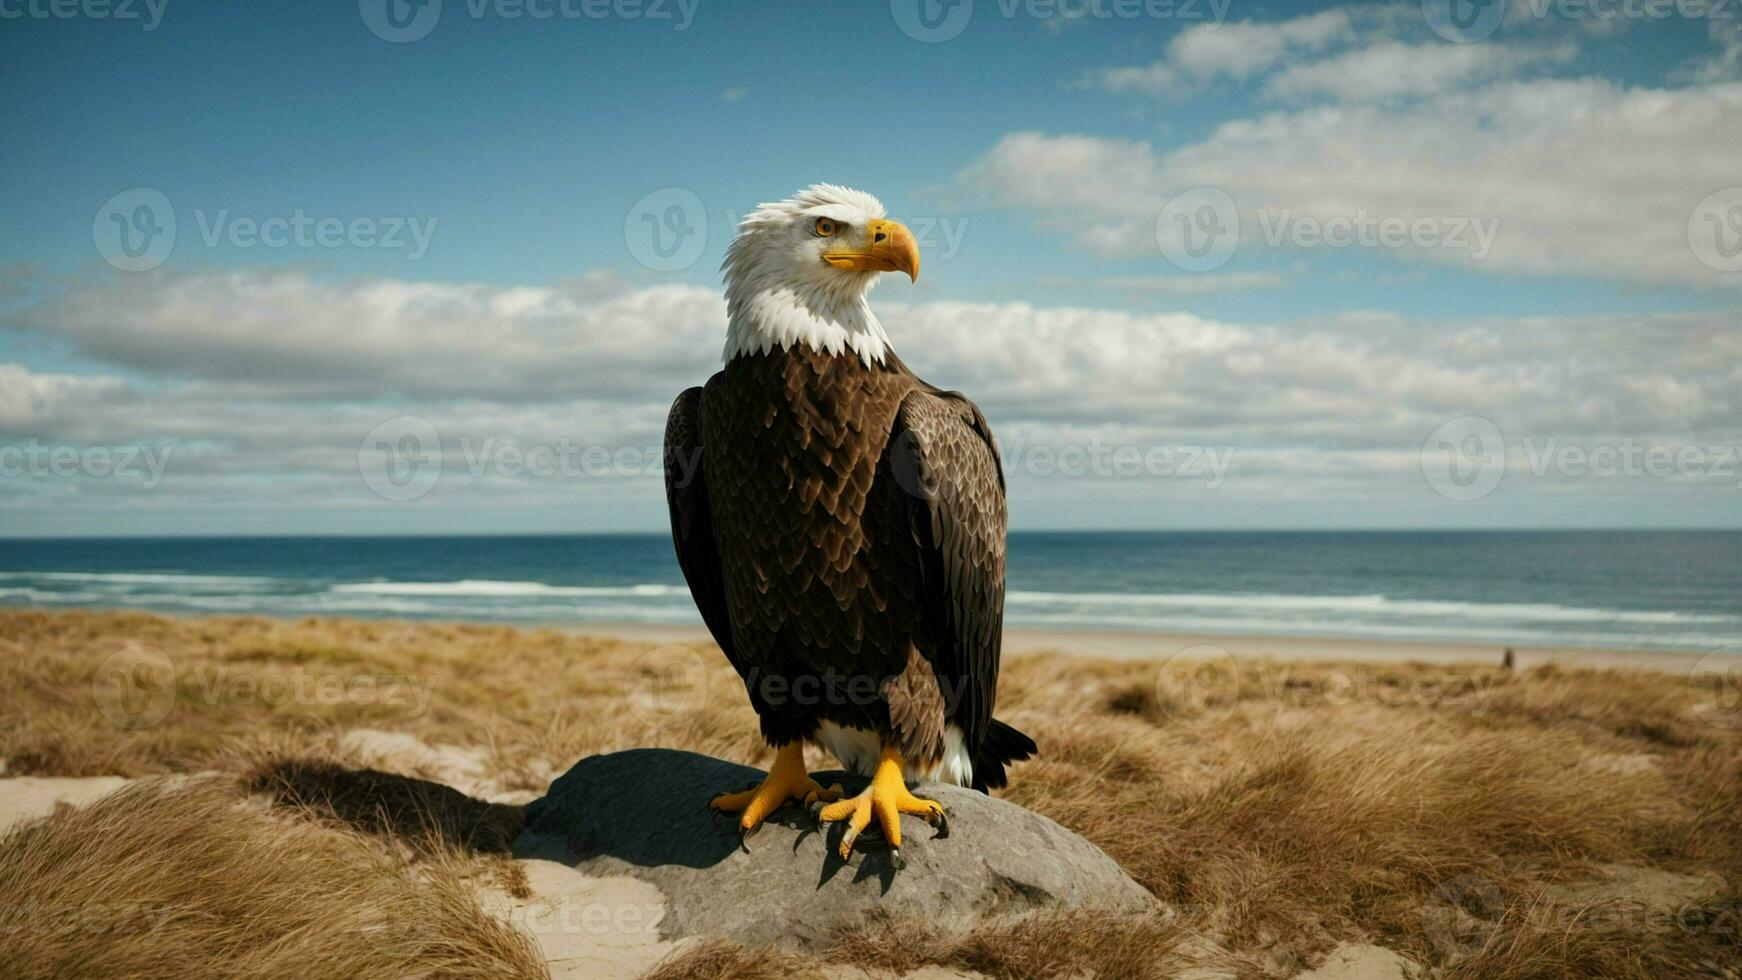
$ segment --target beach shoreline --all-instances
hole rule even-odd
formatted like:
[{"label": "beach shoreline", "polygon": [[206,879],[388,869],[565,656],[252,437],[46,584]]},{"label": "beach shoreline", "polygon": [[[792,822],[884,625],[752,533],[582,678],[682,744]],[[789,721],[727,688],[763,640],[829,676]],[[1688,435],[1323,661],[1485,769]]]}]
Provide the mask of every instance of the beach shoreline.
[{"label": "beach shoreline", "polygon": [[[1314,636],[1230,635],[1111,630],[1012,628],[1005,630],[1003,652],[1008,657],[1045,653],[1058,653],[1121,660],[1164,660],[1179,655],[1214,656],[1223,651],[1237,658],[1317,662],[1409,663],[1500,665],[1507,647],[1491,644]],[[1742,651],[1714,651],[1707,653],[1642,649],[1631,650],[1525,645],[1514,645],[1514,665],[1520,670],[1545,664],[1602,669],[1640,669],[1685,674],[1712,657],[1725,662],[1742,661]],[[704,626],[631,623],[543,624],[579,635],[615,638],[640,643],[693,645],[713,642]]]},{"label": "beach shoreline", "polygon": [[[1507,649],[1514,651],[1513,665],[1520,670],[1548,664],[1571,668],[1650,670],[1684,675],[1701,666],[1742,664],[1742,650],[1687,651],[1639,647],[1629,649],[1317,635],[1228,634],[1116,629],[1010,627],[1004,631],[1003,653],[1007,657],[1052,653],[1117,660],[1166,660],[1177,655],[1216,656],[1224,652],[1236,658],[1283,661],[1500,666]],[[311,618],[340,621],[391,622],[422,626],[490,626],[526,630],[554,630],[573,636],[659,645],[708,646],[714,641],[701,623],[656,623],[641,621],[577,621],[367,617],[338,614]],[[290,623],[312,617],[263,612],[218,613],[113,607],[10,606],[1,611],[80,612],[98,615],[140,613],[187,620],[250,616]]]},{"label": "beach shoreline", "polygon": [[[1742,533],[1478,532],[1179,533],[1174,532],[1012,533],[1008,537],[1005,624],[1013,653],[1047,646],[1145,660],[1199,644],[1220,645],[1237,654],[1295,655],[1495,662],[1508,645],[1526,662],[1627,664],[1636,653],[1684,666],[1714,651],[1742,652]],[[86,542],[8,543],[0,569],[0,604],[49,608],[142,609],[187,616],[251,613],[289,619],[304,616],[479,623],[690,639],[700,636],[701,620],[674,559],[669,533],[619,536],[133,539]]]}]

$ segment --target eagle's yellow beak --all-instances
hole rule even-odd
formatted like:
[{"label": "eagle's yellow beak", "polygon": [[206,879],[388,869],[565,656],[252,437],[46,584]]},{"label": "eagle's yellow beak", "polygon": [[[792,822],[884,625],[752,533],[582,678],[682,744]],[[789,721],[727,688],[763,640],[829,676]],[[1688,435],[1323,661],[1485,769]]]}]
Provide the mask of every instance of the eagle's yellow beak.
[{"label": "eagle's yellow beak", "polygon": [[867,225],[859,242],[844,242],[824,253],[824,259],[832,266],[838,268],[885,272],[906,272],[911,280],[916,282],[920,264],[919,248],[908,228],[893,220],[875,220]]}]

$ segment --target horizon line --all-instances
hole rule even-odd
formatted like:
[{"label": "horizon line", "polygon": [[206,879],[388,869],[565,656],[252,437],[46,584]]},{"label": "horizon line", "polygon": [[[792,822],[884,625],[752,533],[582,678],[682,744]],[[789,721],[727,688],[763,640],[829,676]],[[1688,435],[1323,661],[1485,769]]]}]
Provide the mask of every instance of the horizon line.
[{"label": "horizon line", "polygon": [[[1217,534],[1481,534],[1514,533],[1539,534],[1574,533],[1742,533],[1742,526],[1614,526],[1527,527],[1519,526],[1456,527],[1307,527],[1199,528],[1032,528],[1010,529],[1010,535]],[[0,535],[0,543],[78,541],[322,540],[549,538],[667,537],[670,531],[662,529],[641,530],[607,531],[401,532],[330,532],[30,535]]]}]

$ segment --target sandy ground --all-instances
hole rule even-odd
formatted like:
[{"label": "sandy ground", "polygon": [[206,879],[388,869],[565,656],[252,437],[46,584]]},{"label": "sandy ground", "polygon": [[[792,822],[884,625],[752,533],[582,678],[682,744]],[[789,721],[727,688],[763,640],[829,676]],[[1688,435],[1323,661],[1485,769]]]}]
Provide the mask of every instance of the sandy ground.
[{"label": "sandy ground", "polygon": [[[535,939],[555,980],[632,980],[695,940],[662,940],[658,925],[664,913],[664,897],[654,886],[628,877],[592,877],[555,861],[521,860],[530,897],[514,897],[496,888],[479,885],[479,901],[487,911],[511,922]],[[1612,900],[1640,910],[1673,910],[1688,902],[1703,900],[1721,887],[1722,882],[1649,868],[1617,865],[1601,867],[1602,878],[1567,887],[1584,898]],[[0,777],[0,828],[50,815],[60,806],[86,804],[129,783],[120,777],[59,778]],[[487,789],[476,781],[477,760],[461,749],[426,745],[409,736],[359,729],[350,735],[391,768],[414,762],[426,770],[433,765],[456,786],[471,782],[474,789]],[[1411,961],[1391,950],[1368,944],[1338,945],[1319,967],[1299,974],[1295,980],[1408,980],[1420,973]],[[901,980],[974,980],[980,975],[928,966],[904,976]],[[832,972],[832,980],[868,980],[869,974],[849,966]],[[1193,980],[1233,980],[1217,972],[1193,972]]]},{"label": "sandy ground", "polygon": [[[663,940],[658,931],[665,907],[663,894],[654,886],[629,877],[593,877],[554,861],[531,859],[518,861],[525,872],[530,897],[514,897],[499,888],[480,883],[478,899],[486,910],[520,928],[534,939],[547,961],[553,980],[632,980],[696,939]],[[517,794],[490,794],[488,781],[478,778],[480,762],[475,754],[453,746],[429,746],[408,735],[359,728],[346,738],[390,769],[412,768],[439,774],[448,785],[502,798]],[[0,832],[20,822],[48,817],[60,807],[88,804],[132,782],[120,777],[0,777]],[[979,976],[931,966],[905,975],[903,980],[971,980]],[[833,980],[868,980],[870,975],[853,967],[842,967],[832,975]]]},{"label": "sandy ground", "polygon": [[[1234,656],[1296,661],[1334,661],[1498,664],[1506,648],[1501,645],[1303,637],[1155,633],[1132,631],[1006,629],[1003,650],[1006,655],[1055,652],[1120,659],[1163,659],[1202,647],[1218,648]],[[1633,650],[1625,651],[1562,647],[1514,646],[1515,665],[1521,669],[1547,663],[1603,669],[1615,668],[1646,669],[1685,674],[1710,656],[1742,663],[1742,652],[1705,654],[1670,651]],[[627,623],[592,626],[576,632],[655,643],[708,644],[711,638],[702,626],[673,626]]]},{"label": "sandy ground", "polygon": [[[481,885],[480,900],[489,911],[515,923],[537,941],[555,977],[634,978],[687,942],[660,939],[658,924],[664,909],[663,896],[651,886],[629,878],[595,878],[546,860],[522,861],[532,896],[520,899]],[[1008,655],[1053,651],[1127,659],[1161,659],[1206,646],[1238,656],[1294,661],[1496,663],[1503,650],[1490,646],[1295,638],[1172,635],[1118,632],[1010,630],[1005,636]],[[522,804],[537,794],[496,784],[482,750],[424,742],[408,733],[358,727],[344,735],[345,747],[387,770],[425,774],[479,799]],[[1711,896],[1723,882],[1650,868],[1616,865],[1600,867],[1601,878],[1568,886],[1580,898],[1624,902],[1637,907],[1670,909]],[[128,780],[110,775],[85,778],[7,777],[0,770],[0,828],[51,814],[59,807],[83,805],[127,784]],[[1682,653],[1605,651],[1517,647],[1516,662],[1521,669],[1548,662],[1587,667],[1645,668],[1684,674],[1707,658]],[[1413,976],[1420,971],[1399,953],[1374,945],[1344,944],[1315,969],[1299,974],[1301,980],[1389,980]],[[710,641],[701,627],[666,627],[624,624],[573,631],[645,642],[701,645]],[[1648,755],[1613,755],[1598,759],[1604,771],[1624,775],[1656,767],[1656,759]],[[598,909],[639,909],[634,921],[595,922]],[[910,977],[937,980],[970,975],[930,967]],[[837,976],[857,979],[863,971],[842,967]]]},{"label": "sandy ground", "polygon": [[15,822],[51,815],[60,805],[77,806],[91,802],[125,785],[129,780],[113,776],[92,777],[20,777],[0,779],[0,831],[10,828]]},{"label": "sandy ground", "polygon": [[1379,946],[1356,944],[1349,944],[1336,949],[1319,968],[1299,975],[1298,980],[1406,980],[1412,973],[1409,961],[1391,951]]},{"label": "sandy ground", "polygon": [[[519,899],[495,888],[480,886],[479,901],[487,911],[513,923],[535,939],[548,964],[553,980],[632,980],[695,940],[661,940],[658,927],[664,910],[664,897],[655,887],[630,877],[590,877],[557,862],[535,859],[521,861],[531,896]],[[60,806],[87,804],[129,783],[120,777],[58,778],[0,778],[0,831],[18,822],[49,816]],[[1405,980],[1409,961],[1378,946],[1352,945],[1338,948],[1320,968],[1300,975],[1304,980]],[[351,736],[377,753],[386,766],[413,760],[427,768],[435,758],[452,763],[451,786],[473,779],[477,762],[458,749],[423,745],[412,737],[360,729]],[[976,980],[980,975],[933,966],[905,974],[901,980]],[[869,980],[871,975],[854,967],[839,967],[832,980]],[[1690,890],[1689,882],[1673,881],[1657,883],[1677,897]],[[1214,980],[1218,974],[1203,974],[1198,980]],[[601,917],[600,910],[616,910],[616,914]]]},{"label": "sandy ground", "polygon": [[[663,940],[659,933],[665,898],[656,887],[629,877],[591,877],[555,861],[530,859],[520,861],[531,896],[515,897],[498,888],[480,884],[478,900],[487,911],[510,922],[534,938],[545,957],[554,980],[632,980],[693,940]],[[425,772],[470,795],[498,802],[525,802],[532,794],[500,791],[486,775],[482,753],[456,746],[429,745],[408,734],[358,728],[345,735],[347,745],[387,770]],[[0,777],[0,833],[18,823],[50,816],[60,807],[86,805],[132,782],[122,777]],[[906,975],[905,980],[970,980],[975,976],[932,966]],[[860,980],[869,974],[844,966],[834,976],[839,980]]]}]

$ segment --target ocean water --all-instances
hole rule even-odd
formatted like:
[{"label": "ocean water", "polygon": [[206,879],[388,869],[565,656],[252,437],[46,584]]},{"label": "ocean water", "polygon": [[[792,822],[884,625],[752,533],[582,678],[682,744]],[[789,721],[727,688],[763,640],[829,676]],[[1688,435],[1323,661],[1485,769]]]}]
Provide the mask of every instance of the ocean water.
[{"label": "ocean water", "polygon": [[[1742,532],[1578,532],[1012,533],[1009,544],[1008,626],[1366,638],[1627,649],[1742,651]],[[258,613],[278,616],[325,615],[560,624],[616,622],[699,623],[666,534],[598,536],[245,538],[0,540],[0,605],[146,609],[179,613]]]}]

